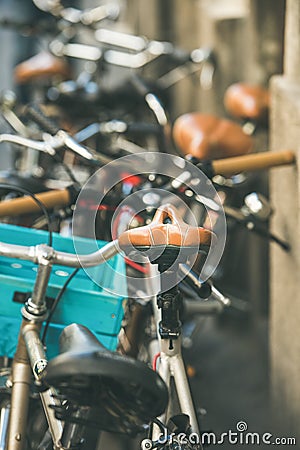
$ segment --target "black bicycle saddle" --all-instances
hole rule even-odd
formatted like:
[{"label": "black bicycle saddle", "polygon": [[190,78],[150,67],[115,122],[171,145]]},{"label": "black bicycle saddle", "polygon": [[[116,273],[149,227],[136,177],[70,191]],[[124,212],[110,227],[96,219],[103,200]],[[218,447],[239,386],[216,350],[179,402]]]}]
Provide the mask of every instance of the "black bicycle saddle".
[{"label": "black bicycle saddle", "polygon": [[[55,387],[59,393],[67,399],[71,406],[66,408],[66,402],[56,409],[56,417],[73,422],[86,423],[90,425],[94,425],[103,430],[134,435],[143,430],[145,425],[164,411],[168,401],[168,393],[167,388],[160,376],[145,364],[128,357],[107,350],[85,326],[73,324],[66,327],[61,334],[60,340],[61,354],[50,361],[43,377],[44,381],[49,385]],[[79,413],[84,410],[84,417]]]}]

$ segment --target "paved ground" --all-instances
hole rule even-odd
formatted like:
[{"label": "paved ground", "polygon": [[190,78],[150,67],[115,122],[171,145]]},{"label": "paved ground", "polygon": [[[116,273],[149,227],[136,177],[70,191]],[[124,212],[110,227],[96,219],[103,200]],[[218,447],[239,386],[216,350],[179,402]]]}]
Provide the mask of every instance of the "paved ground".
[{"label": "paved ground", "polygon": [[[199,321],[193,337],[193,346],[185,352],[186,361],[192,363],[195,367],[197,375],[190,381],[195,400],[200,405],[208,411],[202,420],[202,430],[213,430],[218,436],[230,430],[236,432],[238,422],[246,422],[249,432],[264,434],[268,432],[275,436],[285,436],[283,428],[280,432],[271,419],[269,400],[268,340],[268,329],[266,320],[260,319],[253,323],[236,318],[218,319],[213,318]],[[270,446],[256,445],[235,445],[227,442],[221,445],[213,445],[209,448],[219,448],[225,450],[240,448],[270,448]],[[287,448],[281,445],[277,448]],[[292,448],[296,446],[286,446]]]},{"label": "paved ground", "polygon": [[[207,411],[206,415],[202,417],[202,431],[213,431],[219,437],[230,430],[237,432],[236,426],[241,421],[246,423],[249,432],[263,434],[268,432],[275,436],[284,436],[283,432],[276,432],[270,416],[269,399],[268,356],[268,333],[266,320],[260,319],[254,323],[241,317],[229,316],[222,318],[207,318],[197,320],[193,335],[192,346],[183,350],[186,363],[192,365],[196,371],[195,376],[190,379],[191,386],[196,405]],[[268,446],[254,444],[242,445],[231,444],[227,441],[221,445],[212,445],[208,448],[224,450],[255,448],[271,448]],[[121,450],[135,450],[139,448],[138,442],[126,444]],[[110,447],[119,449],[118,444],[115,448],[110,440]],[[280,446],[276,448],[284,448]]]}]

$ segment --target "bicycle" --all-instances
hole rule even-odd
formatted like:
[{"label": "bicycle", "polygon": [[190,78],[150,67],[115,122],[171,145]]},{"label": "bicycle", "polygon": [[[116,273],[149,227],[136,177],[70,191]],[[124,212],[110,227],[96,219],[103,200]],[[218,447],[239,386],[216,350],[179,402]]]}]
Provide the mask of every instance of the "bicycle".
[{"label": "bicycle", "polygon": [[[186,433],[200,433],[181,353],[181,324],[179,319],[180,297],[177,285],[176,274],[180,263],[184,262],[188,256],[200,250],[205,253],[211,244],[212,233],[202,228],[188,226],[180,217],[176,209],[169,205],[163,205],[157,211],[151,223],[143,227],[126,231],[119,236],[118,243],[120,248],[125,254],[140,253],[146,255],[153,264],[157,264],[160,272],[161,287],[157,299],[157,305],[162,311],[162,321],[158,319],[159,325],[159,336],[160,358],[159,372],[170,390],[170,377],[174,376],[182,415],[186,423]],[[45,377],[49,384],[55,386],[59,392],[78,403],[85,406],[85,399],[79,399],[76,390],[76,376],[72,365],[71,356],[67,352],[55,358],[49,363]],[[153,444],[151,448],[162,447],[161,442],[156,442],[161,431],[170,419],[177,420],[169,409],[166,414],[153,421],[158,430],[153,430],[152,438]],[[68,348],[72,346],[72,336],[65,335],[62,340]],[[142,449],[149,448],[149,439],[145,439],[141,445]],[[88,370],[81,367],[80,375],[86,374]],[[77,420],[71,411],[69,420]],[[79,347],[79,341],[74,338],[75,346]],[[165,219],[170,219],[170,223],[164,223]],[[110,430],[116,430],[116,426],[111,426]],[[175,393],[172,393],[170,397],[174,397]],[[196,448],[203,448],[201,444]]]},{"label": "bicycle", "polygon": [[[0,248],[0,255],[30,261],[38,264],[36,283],[31,297],[22,309],[23,320],[20,330],[18,347],[13,359],[11,383],[12,389],[8,438],[8,450],[20,450],[24,445],[26,421],[32,370],[55,448],[78,448],[82,442],[81,425],[93,422],[88,408],[92,407],[93,412],[101,412],[100,424],[104,429],[120,431],[133,434],[141,430],[143,423],[163,411],[167,397],[166,390],[160,377],[139,362],[123,357],[109,354],[86,328],[75,325],[68,326],[63,332],[61,340],[64,353],[48,362],[40,336],[41,323],[46,319],[47,307],[45,301],[45,294],[52,267],[57,264],[68,267],[91,267],[108,260],[120,250],[128,250],[129,244],[139,251],[149,250],[151,258],[158,255],[162,250],[167,259],[156,259],[164,268],[169,270],[168,262],[173,262],[183,251],[183,258],[199,249],[200,239],[204,240],[199,250],[207,250],[211,241],[211,232],[202,228],[190,227],[180,220],[177,211],[169,206],[163,206],[157,212],[151,225],[125,232],[118,239],[107,244],[95,253],[86,255],[75,255],[53,250],[51,246],[42,244],[32,247],[1,243]],[[177,318],[176,328],[181,326],[177,319],[179,302],[169,318],[167,302],[164,307],[162,326],[174,325],[172,321]],[[155,241],[149,244],[150,233],[156,234],[156,228],[163,232],[166,241]],[[100,409],[89,389],[100,395],[105,404]],[[103,391],[93,390],[95,379],[102,382]],[[58,396],[47,386],[56,386],[63,397]],[[163,220],[169,216],[173,222],[169,225],[164,225]],[[172,339],[179,339],[180,333],[179,327]],[[192,424],[196,426],[195,417],[190,409]],[[86,395],[78,395],[78,388],[85,390]],[[187,383],[182,397],[189,395]],[[187,407],[182,407],[188,414],[191,403],[190,399]],[[176,354],[180,357],[178,340],[176,344]],[[135,400],[129,392],[137,394],[138,389],[139,395]],[[185,373],[181,362],[180,371],[183,378]],[[3,422],[1,440],[5,441]],[[123,386],[130,381],[130,390]],[[171,333],[164,336],[170,338],[173,331],[165,329]],[[53,417],[53,408],[59,419]],[[162,291],[169,286],[163,283]],[[66,426],[62,427],[61,419],[65,421]]]},{"label": "bicycle", "polygon": [[[32,247],[1,243],[0,252],[2,256],[30,261],[38,265],[37,276],[32,295],[26,302],[22,310],[22,322],[19,335],[17,349],[13,359],[10,384],[11,388],[11,404],[6,406],[6,420],[9,411],[9,427],[7,431],[7,421],[2,418],[0,442],[5,442],[8,431],[7,448],[11,450],[23,449],[26,441],[27,415],[32,375],[34,376],[36,392],[39,394],[48,423],[53,442],[54,448],[81,448],[82,440],[82,432],[81,427],[72,425],[64,418],[66,422],[64,426],[60,420],[55,418],[53,410],[66,410],[68,415],[72,407],[66,404],[65,399],[57,396],[50,386],[44,383],[43,378],[47,363],[47,359],[40,335],[42,323],[47,319],[46,290],[53,265],[78,268],[85,264],[90,267],[103,263],[114,256],[118,251],[117,240],[107,244],[97,252],[89,255],[77,255],[56,251],[49,245],[42,244]],[[85,368],[89,367],[89,363],[94,358],[97,367],[89,377],[97,376],[102,380],[106,379],[108,385],[99,395],[107,395],[110,387],[112,404],[108,405],[106,412],[109,418],[115,417],[118,412],[122,411],[123,416],[119,417],[119,430],[134,433],[141,430],[144,422],[163,411],[167,398],[167,392],[161,379],[142,363],[128,358],[112,354],[101,345],[93,334],[82,327],[70,326],[65,334],[70,332],[76,341],[80,334],[85,338],[85,344],[93,343],[93,348],[89,347],[90,352],[86,354]],[[123,388],[123,393],[114,408],[114,396]],[[87,407],[83,409],[84,418],[88,415]],[[107,375],[113,376],[111,381],[105,378],[105,370]],[[131,392],[135,392],[136,397],[132,398]],[[76,369],[74,381],[78,374]],[[127,383],[131,386],[126,390]],[[69,345],[71,338],[67,338]],[[75,327],[76,331],[72,332]]]}]

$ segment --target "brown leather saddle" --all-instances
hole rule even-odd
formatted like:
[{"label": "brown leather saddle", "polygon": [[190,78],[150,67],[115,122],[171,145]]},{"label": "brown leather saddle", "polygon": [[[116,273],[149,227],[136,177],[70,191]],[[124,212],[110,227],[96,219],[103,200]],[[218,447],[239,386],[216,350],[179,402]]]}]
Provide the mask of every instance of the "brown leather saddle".
[{"label": "brown leather saddle", "polygon": [[189,225],[184,221],[176,208],[169,203],[160,207],[156,212],[151,223],[145,226],[125,231],[120,235],[118,240],[120,248],[128,255],[137,251],[141,252],[145,252],[149,259],[153,261],[164,252],[180,252],[181,256],[186,256],[192,253],[208,250],[214,238],[214,234],[209,230],[199,227]]},{"label": "brown leather saddle", "polygon": [[178,117],[173,126],[173,136],[175,144],[180,148],[185,155],[189,154],[201,160],[210,160],[244,155],[250,152],[253,146],[253,141],[251,137],[244,132],[241,126],[232,121],[216,117],[217,116],[193,112],[195,113],[188,113]]},{"label": "brown leather saddle", "polygon": [[61,58],[56,57],[50,53],[45,51],[42,51],[36,55],[24,61],[16,66],[14,70],[14,79],[17,84],[24,84],[29,83],[38,79],[50,79],[58,76],[63,79],[64,79],[70,76],[70,69],[66,61]]},{"label": "brown leather saddle", "polygon": [[270,95],[268,90],[260,86],[243,83],[237,83],[232,85],[226,90],[224,98],[224,103],[226,110],[233,116],[245,120],[252,120],[256,122],[265,122],[267,119],[270,101]]}]

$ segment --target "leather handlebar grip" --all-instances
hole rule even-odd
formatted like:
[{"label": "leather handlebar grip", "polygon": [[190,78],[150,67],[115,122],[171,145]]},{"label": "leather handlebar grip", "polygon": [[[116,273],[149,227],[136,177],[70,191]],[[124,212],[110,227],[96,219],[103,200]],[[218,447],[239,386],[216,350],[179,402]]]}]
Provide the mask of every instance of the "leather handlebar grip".
[{"label": "leather handlebar grip", "polygon": [[296,157],[294,152],[290,150],[282,150],[284,151],[272,152],[265,152],[235,157],[219,160],[212,161],[212,165],[214,174],[217,175],[230,176],[241,172],[248,171],[254,171],[272,168],[277,166],[290,165],[295,163]]},{"label": "leather handlebar grip", "polygon": [[[34,213],[40,211],[39,207],[30,196],[25,196],[23,197],[14,199],[6,200],[0,202],[0,217],[4,217],[8,216],[13,217],[24,214]],[[36,196],[45,206],[48,210],[54,207],[61,207],[70,204],[71,199],[71,195],[68,189],[61,190],[54,190],[38,194]]]}]

